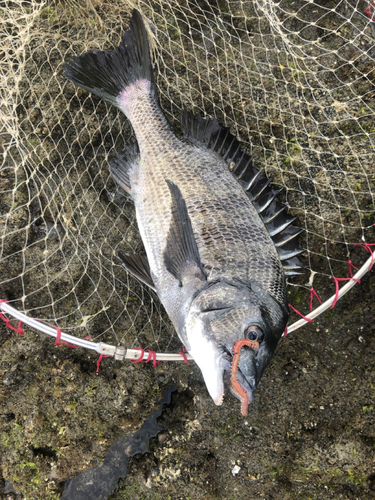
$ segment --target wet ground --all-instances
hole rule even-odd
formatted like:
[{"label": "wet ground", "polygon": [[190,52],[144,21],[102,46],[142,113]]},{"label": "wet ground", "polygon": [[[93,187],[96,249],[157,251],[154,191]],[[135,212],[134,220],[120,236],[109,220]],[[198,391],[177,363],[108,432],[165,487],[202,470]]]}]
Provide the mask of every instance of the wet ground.
[{"label": "wet ground", "polygon": [[[1,409],[0,430],[2,487],[6,478],[27,499],[59,499],[66,480],[102,462],[113,441],[138,429],[157,404],[162,392],[173,381],[178,387],[171,404],[158,420],[165,430],[151,442],[151,453],[130,459],[129,474],[110,499],[237,499],[254,498],[277,499],[375,499],[375,437],[374,414],[375,390],[374,273],[370,274],[338,303],[335,309],[281,341],[272,363],[263,377],[247,417],[241,417],[239,402],[228,394],[222,407],[216,407],[208,395],[197,366],[178,363],[161,364],[157,367],[103,360],[96,375],[96,358],[79,349],[53,346],[53,340],[28,332],[22,337],[1,325],[0,393]],[[2,499],[23,498],[21,494],[6,493]]]}]

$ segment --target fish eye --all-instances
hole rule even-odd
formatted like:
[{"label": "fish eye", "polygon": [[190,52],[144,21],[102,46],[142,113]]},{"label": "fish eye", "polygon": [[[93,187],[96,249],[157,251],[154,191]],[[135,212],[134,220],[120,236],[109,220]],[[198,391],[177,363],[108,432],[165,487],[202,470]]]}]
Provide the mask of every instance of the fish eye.
[{"label": "fish eye", "polygon": [[250,325],[246,330],[244,335],[246,339],[248,339],[254,341],[260,342],[263,340],[264,334],[262,330],[257,326],[253,325]]}]

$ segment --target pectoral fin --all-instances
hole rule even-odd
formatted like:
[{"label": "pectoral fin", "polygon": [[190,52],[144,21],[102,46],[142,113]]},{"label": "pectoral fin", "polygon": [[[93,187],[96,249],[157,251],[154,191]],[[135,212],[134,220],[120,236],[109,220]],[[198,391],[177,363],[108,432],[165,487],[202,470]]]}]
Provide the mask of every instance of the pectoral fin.
[{"label": "pectoral fin", "polygon": [[193,278],[198,278],[205,282],[206,278],[201,261],[197,245],[195,240],[191,223],[188,213],[185,201],[177,185],[168,180],[167,182],[171,195],[171,210],[172,214],[167,242],[164,254],[164,263],[168,271],[180,282],[181,287]]},{"label": "pectoral fin", "polygon": [[150,287],[152,290],[156,291],[151,275],[151,273],[148,261],[146,257],[139,255],[130,255],[120,251],[119,250],[118,255],[127,271],[129,272],[139,280],[143,283]]}]

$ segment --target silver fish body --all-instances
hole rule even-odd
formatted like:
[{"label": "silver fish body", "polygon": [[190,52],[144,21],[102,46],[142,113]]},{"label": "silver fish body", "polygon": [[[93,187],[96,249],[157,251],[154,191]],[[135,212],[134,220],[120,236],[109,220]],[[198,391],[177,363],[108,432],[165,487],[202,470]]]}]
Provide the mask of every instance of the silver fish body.
[{"label": "silver fish body", "polygon": [[[216,404],[222,404],[225,381],[229,382],[233,348],[238,340],[253,335],[259,346],[242,348],[238,369],[238,380],[241,388],[249,394],[250,399],[286,325],[288,316],[285,273],[273,240],[249,195],[229,170],[227,161],[205,142],[219,138],[220,126],[215,122],[183,112],[182,130],[190,140],[178,138],[165,118],[159,105],[153,78],[146,33],[140,14],[135,10],[130,26],[119,48],[109,53],[87,53],[66,65],[65,75],[78,85],[102,96],[120,108],[131,122],[137,143],[128,157],[118,158],[111,170],[116,181],[131,194],[134,201],[139,229],[146,250],[150,275],[149,284],[155,288],[181,340],[200,367],[210,394]],[[112,77],[121,68],[122,76]],[[290,263],[297,253],[292,250]],[[240,397],[236,388],[231,390]]]}]

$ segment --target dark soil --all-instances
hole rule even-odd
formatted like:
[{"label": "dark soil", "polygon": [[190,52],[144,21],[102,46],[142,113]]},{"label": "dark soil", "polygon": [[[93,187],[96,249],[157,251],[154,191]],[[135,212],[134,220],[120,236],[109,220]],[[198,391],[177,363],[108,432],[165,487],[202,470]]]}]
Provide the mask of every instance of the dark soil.
[{"label": "dark soil", "polygon": [[[63,346],[55,347],[50,339],[29,332],[22,338],[1,324],[2,357],[0,362],[1,388],[1,475],[28,499],[58,499],[66,480],[102,462],[111,444],[120,437],[137,430],[151,413],[163,390],[173,381],[178,387],[171,404],[158,421],[165,431],[154,440],[149,454],[131,459],[128,476],[111,499],[153,499],[243,499],[247,498],[286,499],[375,499],[375,437],[374,414],[375,386],[374,275],[370,274],[339,302],[334,310],[282,340],[271,365],[265,373],[246,418],[240,416],[240,403],[228,394],[222,407],[216,407],[209,396],[196,365],[162,364],[157,367],[103,360],[99,374],[95,374],[96,358],[80,349],[74,350]],[[5,494],[3,499],[22,498],[18,495]],[[235,466],[241,467],[237,474],[233,474]]]}]

